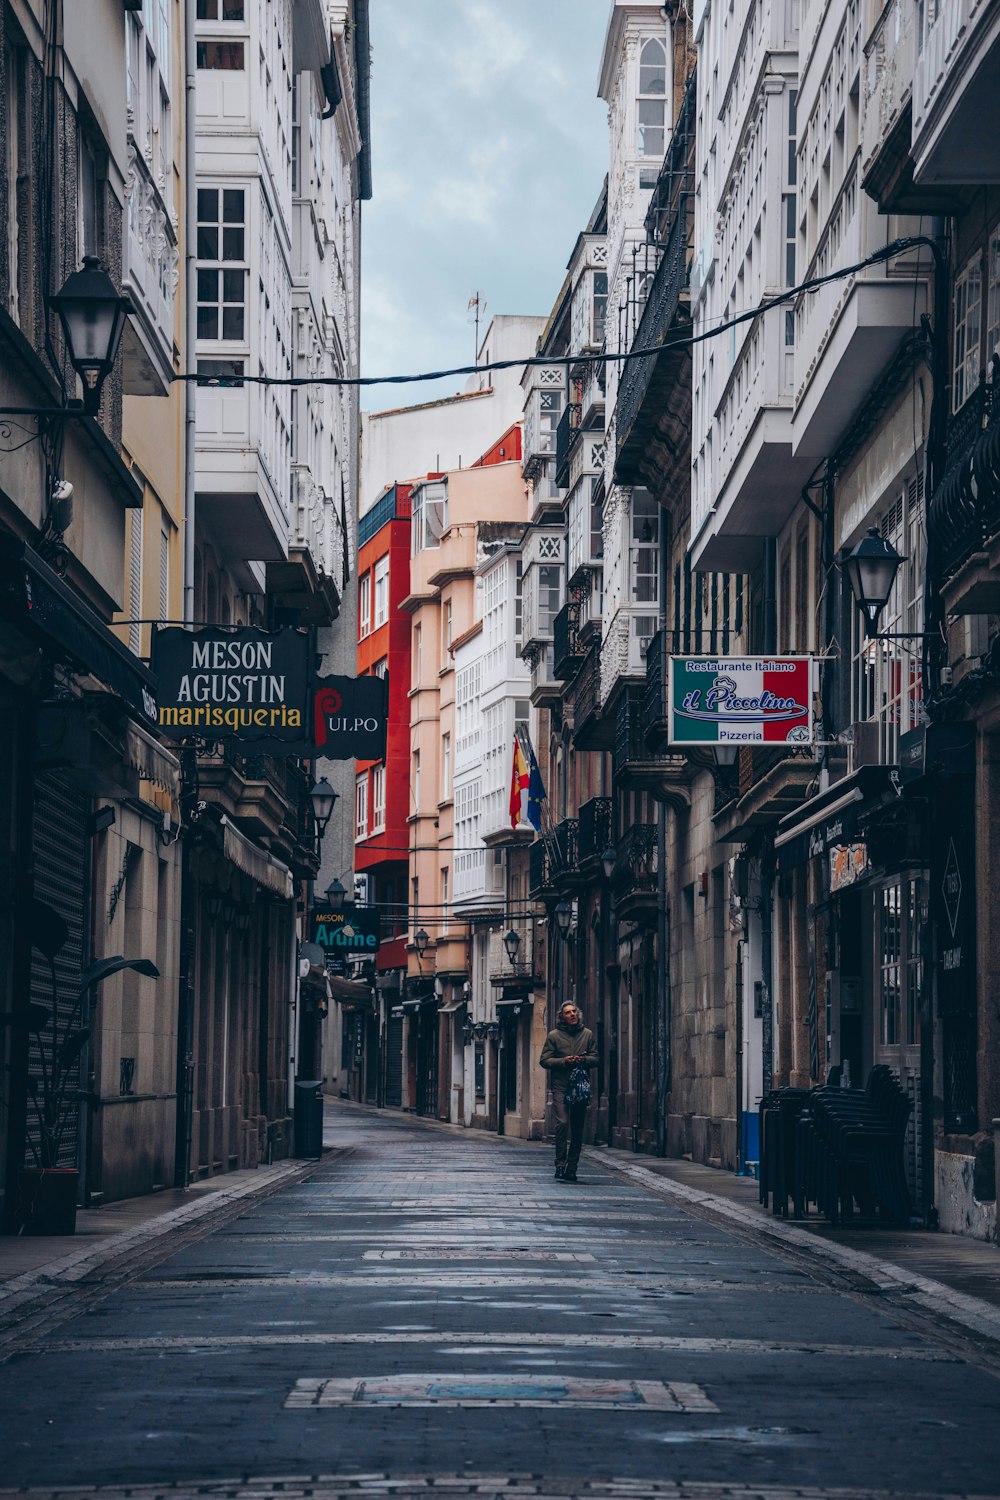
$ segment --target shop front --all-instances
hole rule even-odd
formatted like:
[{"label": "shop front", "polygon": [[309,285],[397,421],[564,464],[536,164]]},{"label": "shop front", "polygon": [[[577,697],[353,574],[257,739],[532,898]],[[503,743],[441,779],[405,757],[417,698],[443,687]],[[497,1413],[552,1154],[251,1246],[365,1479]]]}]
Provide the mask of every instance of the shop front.
[{"label": "shop front", "polygon": [[802,1088],[824,1083],[863,1089],[873,1066],[888,1065],[909,1098],[911,1108],[904,1146],[904,1164],[913,1212],[927,1219],[933,1202],[932,1151],[934,1026],[933,993],[933,930],[929,900],[931,855],[924,796],[908,794],[895,767],[869,766],[837,782],[781,821],[776,839],[779,919],[778,995],[792,1001],[779,1009],[783,1057],[790,1058],[789,1081]]}]

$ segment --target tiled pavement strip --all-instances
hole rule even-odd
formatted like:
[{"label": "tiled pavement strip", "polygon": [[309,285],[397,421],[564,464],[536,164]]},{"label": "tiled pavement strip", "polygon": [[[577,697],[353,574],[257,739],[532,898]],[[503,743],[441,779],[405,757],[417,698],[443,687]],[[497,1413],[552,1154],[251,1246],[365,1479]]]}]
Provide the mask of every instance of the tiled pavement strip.
[{"label": "tiled pavement strip", "polygon": [[[701,1421],[717,1424],[688,1435],[674,1428],[680,1443],[698,1438],[697,1461],[711,1479],[669,1477],[594,1478],[596,1463],[585,1473],[561,1463],[557,1472],[541,1466],[537,1472],[524,1472],[524,1442],[512,1441],[511,1456],[522,1461],[515,1472],[497,1473],[495,1452],[481,1452],[473,1439],[465,1472],[452,1472],[446,1461],[447,1448],[432,1469],[427,1464],[396,1463],[394,1473],[383,1466],[386,1454],[368,1449],[368,1456],[375,1461],[363,1468],[355,1463],[342,1463],[343,1473],[331,1474],[326,1464],[311,1478],[287,1472],[287,1461],[276,1472],[249,1465],[237,1478],[122,1486],[120,1483],[51,1485],[30,1490],[0,1489],[0,1500],[13,1496],[100,1498],[100,1500],[185,1500],[204,1495],[208,1500],[334,1500],[366,1493],[402,1496],[524,1496],[568,1500],[568,1497],[632,1497],[632,1500],[924,1500],[922,1491],[912,1486],[863,1488],[779,1481],[775,1474],[764,1485],[747,1477],[747,1466],[719,1482],[707,1456],[714,1458],[724,1447],[750,1455],[776,1443],[779,1456],[783,1441],[790,1460],[802,1457],[804,1428],[738,1424],[765,1420],[735,1407],[731,1376],[717,1382],[712,1401],[703,1392],[709,1382],[700,1372],[717,1370],[719,1358],[789,1360],[833,1356],[856,1365],[857,1379],[876,1391],[881,1380],[898,1380],[908,1368],[916,1374],[923,1365],[933,1383],[936,1368],[947,1380],[963,1355],[956,1355],[956,1342],[928,1340],[926,1326],[888,1338],[874,1326],[906,1329],[906,1322],[893,1322],[900,1304],[969,1335],[975,1329],[981,1349],[1000,1334],[992,1329],[997,1310],[941,1284],[871,1256],[821,1241],[813,1234],[640,1164],[642,1159],[594,1150],[587,1153],[585,1177],[599,1164],[602,1176],[578,1194],[572,1189],[554,1189],[558,1206],[550,1213],[546,1207],[553,1191],[547,1167],[550,1148],[457,1133],[470,1149],[460,1157],[435,1154],[428,1141],[426,1165],[415,1148],[423,1133],[437,1131],[412,1119],[338,1107],[331,1112],[337,1128],[346,1124],[362,1138],[369,1127],[386,1141],[405,1141],[403,1146],[385,1146],[401,1154],[395,1171],[375,1150],[373,1170],[360,1170],[348,1155],[344,1173],[327,1161],[318,1174],[296,1186],[296,1180],[315,1170],[300,1163],[263,1180],[266,1197],[244,1183],[229,1195],[219,1192],[215,1203],[153,1219],[144,1239],[141,1224],[116,1246],[114,1236],[99,1247],[43,1264],[0,1285],[0,1319],[6,1302],[16,1311],[52,1293],[53,1285],[67,1290],[100,1282],[102,1264],[126,1266],[122,1278],[113,1278],[104,1291],[115,1291],[105,1302],[122,1329],[91,1334],[85,1324],[34,1340],[19,1366],[19,1379],[32,1369],[31,1359],[178,1358],[198,1367],[214,1348],[233,1351],[232,1369],[238,1371],[235,1351],[247,1350],[247,1360],[269,1351],[290,1372],[279,1392],[290,1419],[319,1425],[345,1420],[356,1422],[366,1415],[348,1388],[357,1388],[358,1377],[347,1373],[358,1369],[373,1388],[383,1381],[381,1405],[389,1408],[385,1420],[409,1420],[417,1428],[431,1375],[407,1373],[405,1359],[418,1360],[417,1369],[432,1370],[435,1385],[442,1386],[441,1366],[433,1362],[448,1353],[463,1361],[487,1356],[495,1362],[481,1367],[496,1374],[463,1376],[447,1365],[447,1381],[466,1380],[466,1399],[452,1402],[438,1391],[437,1405],[462,1405],[472,1420],[489,1404],[496,1420],[502,1407],[527,1409],[524,1420],[545,1415],[537,1407],[559,1403],[558,1393],[540,1402],[533,1398],[533,1390],[561,1383],[562,1377],[527,1375],[523,1367],[556,1360],[524,1358],[530,1353],[627,1351],[639,1357],[634,1372],[664,1387],[659,1421],[677,1423],[670,1411],[703,1413]],[[575,1296],[604,1281],[623,1301],[650,1310],[660,1306],[669,1327],[671,1318],[690,1323],[689,1307],[704,1318],[712,1302],[685,1303],[682,1298],[698,1293],[768,1294],[765,1304],[792,1298],[778,1325],[786,1334],[795,1328],[794,1302],[803,1304],[803,1338],[762,1336],[746,1318],[740,1330],[754,1336],[721,1336],[721,1329],[697,1332],[689,1325],[682,1333],[531,1332],[512,1318],[508,1332],[476,1325],[476,1292],[507,1288],[515,1300],[495,1303],[480,1298],[478,1306],[541,1306],[541,1299],[528,1289],[558,1289],[559,1277],[570,1277]],[[343,1291],[349,1285],[368,1297],[381,1293],[392,1297],[435,1293],[439,1310],[425,1326],[373,1323],[368,1332],[343,1329],[291,1330],[270,1319],[267,1298],[299,1290],[304,1297],[330,1292],[344,1304]],[[870,1303],[872,1343],[858,1341],[857,1305],[846,1298],[843,1330],[832,1340],[821,1339],[809,1311],[811,1297],[831,1295],[831,1286],[863,1285],[867,1296],[884,1294],[885,1302]],[[140,1325],[161,1298],[187,1294],[179,1304],[182,1326],[175,1332]],[[926,1492],[926,1500],[956,1500],[965,1494],[984,1500],[989,1481],[961,1486],[947,1469],[940,1475],[942,1489]],[[252,1294],[257,1308],[245,1328],[263,1326],[269,1331],[257,1333],[226,1323],[223,1301]],[[764,1249],[732,1255],[724,1267],[729,1276],[714,1274],[720,1230]],[[311,1246],[329,1246],[320,1265],[357,1265],[354,1275],[320,1273],[302,1269]],[[685,1381],[662,1381],[660,1369],[645,1369],[647,1359],[669,1355],[685,1360]],[[476,1399],[473,1382],[482,1379],[514,1382],[509,1399]],[[207,1317],[184,1331],[185,1308],[197,1305],[190,1299],[223,1297]],[[635,1189],[651,1190],[676,1212],[634,1212],[643,1202]],[[682,1458],[696,1452],[688,1448],[663,1449],[657,1467],[669,1471],[684,1467]],[[664,1263],[664,1270],[642,1266],[644,1245],[661,1255],[666,1247],[677,1247],[677,1257]],[[393,1351],[381,1375],[362,1367],[366,1349]],[[486,1261],[512,1262],[513,1275],[482,1274],[470,1262],[481,1256]],[[358,1302],[358,1316],[363,1308],[400,1306],[398,1316],[421,1316],[405,1303]],[[137,1313],[114,1312],[125,1283]],[[150,1254],[138,1271],[128,1272],[128,1256],[146,1247]],[[449,1328],[450,1306],[465,1305],[461,1329]],[[803,1281],[802,1269],[809,1256],[819,1271],[819,1280]],[[569,1377],[579,1388],[571,1398],[586,1402],[586,1379]],[[437,1262],[438,1272],[409,1268],[409,1261]],[[242,1263],[239,1275],[223,1269],[226,1254]],[[306,1227],[327,1220],[328,1233],[314,1233]],[[476,1196],[484,1173],[489,1200]],[[940,1477],[931,1471],[917,1472],[925,1484]],[[692,1359],[702,1385],[687,1378]],[[288,1274],[268,1274],[271,1266],[288,1266]],[[873,1359],[881,1377],[863,1373]],[[171,1259],[161,1274],[152,1269],[159,1260]],[[576,1198],[577,1206],[566,1215],[562,1205]],[[218,1236],[211,1232],[242,1215]],[[412,1419],[399,1412],[401,1405],[414,1409]],[[356,1311],[348,1298],[348,1328]],[[593,1250],[604,1263],[595,1274]],[[607,1466],[615,1465],[618,1454],[610,1449]],[[555,1258],[579,1254],[577,1264]],[[740,1265],[752,1272],[741,1277],[733,1274]],[[363,1221],[356,1228],[345,1227],[352,1217]],[[297,1375],[292,1360],[302,1351]],[[762,1375],[763,1383],[786,1376]],[[456,1182],[469,1185],[466,1192],[456,1191]],[[286,1186],[279,1203],[272,1194]],[[183,1235],[186,1222],[195,1238]],[[0,1460],[0,1482],[7,1466]],[[380,1182],[389,1190],[379,1198]]]},{"label": "tiled pavement strip", "polygon": [[[391,1495],[400,1500],[417,1500],[421,1497],[451,1496],[455,1500],[512,1500],[519,1495],[528,1500],[970,1500],[961,1493],[899,1492],[868,1488],[828,1488],[657,1480],[602,1480],[579,1476],[561,1476],[557,1479],[529,1473],[505,1475],[470,1474],[407,1475],[367,1472],[356,1474],[234,1478],[200,1485],[94,1486],[72,1489],[0,1489],[0,1500],[118,1500],[354,1500],[363,1495]],[[998,1496],[976,1496],[974,1500],[998,1500]]]}]

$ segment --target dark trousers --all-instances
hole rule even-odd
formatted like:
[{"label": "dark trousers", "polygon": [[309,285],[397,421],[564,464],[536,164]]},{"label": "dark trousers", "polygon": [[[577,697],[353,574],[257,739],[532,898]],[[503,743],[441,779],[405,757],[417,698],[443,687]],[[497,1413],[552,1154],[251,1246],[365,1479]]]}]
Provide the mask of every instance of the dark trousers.
[{"label": "dark trousers", "polygon": [[553,1091],[552,1095],[555,1120],[555,1164],[575,1171],[580,1157],[585,1117],[588,1106],[584,1104],[566,1104],[564,1091]]}]

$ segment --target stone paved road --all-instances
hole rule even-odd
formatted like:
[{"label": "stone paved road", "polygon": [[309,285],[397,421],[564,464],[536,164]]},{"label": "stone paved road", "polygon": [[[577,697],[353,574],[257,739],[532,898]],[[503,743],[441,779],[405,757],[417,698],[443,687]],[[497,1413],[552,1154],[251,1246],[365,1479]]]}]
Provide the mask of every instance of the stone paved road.
[{"label": "stone paved road", "polygon": [[81,1486],[107,1486],[106,1500],[138,1485],[137,1500],[170,1495],[333,1497],[359,1493],[656,1496],[660,1500],[719,1500],[723,1497],[992,1495],[1000,1491],[1000,1376],[927,1325],[903,1319],[871,1297],[811,1276],[807,1257],[782,1256],[590,1163],[575,1188],[552,1182],[549,1148],[438,1129],[347,1107],[336,1111],[334,1137],[348,1151],[103,1296],[82,1284],[77,1311],[0,1363],[0,1485],[66,1492]]}]

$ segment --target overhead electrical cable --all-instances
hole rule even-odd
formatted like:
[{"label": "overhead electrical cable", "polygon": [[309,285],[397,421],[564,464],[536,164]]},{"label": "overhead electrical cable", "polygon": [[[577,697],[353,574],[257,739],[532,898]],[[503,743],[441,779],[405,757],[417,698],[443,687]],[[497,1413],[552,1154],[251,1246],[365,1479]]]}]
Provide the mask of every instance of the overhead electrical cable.
[{"label": "overhead electrical cable", "polygon": [[929,236],[919,235],[898,238],[877,250],[863,260],[802,282],[708,329],[665,339],[661,342],[620,352],[582,353],[558,355],[539,355],[501,360],[418,373],[374,376],[280,376],[260,375],[208,376],[194,372],[173,373],[173,381],[194,381],[206,386],[239,387],[249,384],[293,388],[305,386],[360,387],[428,382],[446,378],[537,366],[625,363],[630,360],[644,358],[674,349],[688,348],[749,322],[805,293],[817,290],[832,282],[845,279],[871,266],[884,262],[921,246],[926,246],[936,255],[942,253],[939,244]]}]

